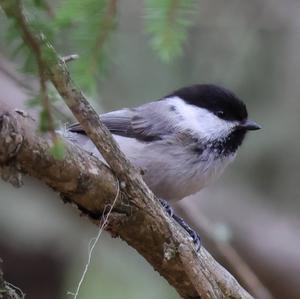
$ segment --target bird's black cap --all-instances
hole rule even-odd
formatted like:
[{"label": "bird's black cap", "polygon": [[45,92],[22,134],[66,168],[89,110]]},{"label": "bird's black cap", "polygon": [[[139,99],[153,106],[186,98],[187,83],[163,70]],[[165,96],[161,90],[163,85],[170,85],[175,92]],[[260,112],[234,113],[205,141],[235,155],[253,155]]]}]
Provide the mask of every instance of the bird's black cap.
[{"label": "bird's black cap", "polygon": [[182,99],[187,103],[209,110],[220,118],[225,120],[238,121],[242,121],[247,119],[248,115],[246,107],[244,103],[232,92],[222,87],[216,85],[210,84],[197,84],[190,86],[181,88],[168,95],[167,97],[171,97],[176,96]]}]

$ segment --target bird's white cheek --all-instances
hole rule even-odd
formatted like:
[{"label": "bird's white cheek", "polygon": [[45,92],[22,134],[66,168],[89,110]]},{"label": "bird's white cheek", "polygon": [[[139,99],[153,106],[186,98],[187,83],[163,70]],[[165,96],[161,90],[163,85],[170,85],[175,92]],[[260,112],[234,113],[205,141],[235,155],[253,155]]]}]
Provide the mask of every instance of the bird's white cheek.
[{"label": "bird's white cheek", "polygon": [[175,106],[180,115],[182,119],[175,124],[182,129],[187,129],[198,134],[202,138],[210,140],[217,139],[227,136],[232,130],[236,126],[236,122],[227,121],[221,119],[206,109],[187,104],[181,99],[177,97],[173,97],[168,99],[171,104]]},{"label": "bird's white cheek", "polygon": [[203,114],[198,116],[198,129],[200,133],[200,135],[207,139],[216,139],[221,138],[228,135],[236,125],[236,123],[234,122],[227,121],[220,119],[211,113],[209,114]]}]

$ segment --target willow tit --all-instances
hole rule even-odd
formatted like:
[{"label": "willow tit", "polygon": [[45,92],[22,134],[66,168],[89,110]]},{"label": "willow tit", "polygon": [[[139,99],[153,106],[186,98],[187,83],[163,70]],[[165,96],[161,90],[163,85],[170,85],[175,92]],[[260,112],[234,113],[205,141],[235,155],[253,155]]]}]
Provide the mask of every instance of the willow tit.
[{"label": "willow tit", "polygon": [[[143,179],[156,196],[169,201],[181,199],[197,192],[221,175],[228,164],[234,160],[238,148],[242,143],[247,131],[260,129],[259,125],[249,119],[245,104],[233,93],[225,88],[209,84],[199,84],[179,89],[160,99],[135,108],[118,110],[101,115],[101,119],[110,131],[124,153],[136,167],[143,170]],[[97,150],[78,123],[67,127],[65,136],[89,152],[99,155]]]}]

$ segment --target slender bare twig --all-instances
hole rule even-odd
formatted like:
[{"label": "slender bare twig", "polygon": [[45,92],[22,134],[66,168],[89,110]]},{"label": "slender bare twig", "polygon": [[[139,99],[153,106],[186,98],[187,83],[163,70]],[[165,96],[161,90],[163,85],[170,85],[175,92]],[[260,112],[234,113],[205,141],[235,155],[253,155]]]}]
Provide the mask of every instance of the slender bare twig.
[{"label": "slender bare twig", "polygon": [[103,212],[103,219],[101,219],[100,224],[102,221],[102,223],[95,239],[93,240],[89,249],[88,256],[88,260],[86,264],[83,272],[76,289],[75,293],[68,293],[74,296],[73,299],[77,299],[78,296],[85,278],[88,271],[88,269],[91,263],[92,257],[93,252],[96,246],[99,241],[103,231],[108,223],[109,217],[112,212],[114,207],[115,207],[117,199],[119,198],[120,193],[120,185],[118,181],[117,185],[118,187],[117,192],[115,198],[113,202],[109,207],[107,214]]},{"label": "slender bare twig", "polygon": [[42,104],[45,112],[45,116],[47,121],[47,129],[52,135],[53,140],[55,139],[54,126],[51,110],[51,106],[50,101],[48,96],[47,85],[47,73],[46,75],[47,70],[42,56],[42,51],[41,46],[34,37],[29,29],[26,25],[26,18],[22,12],[21,1],[19,0],[16,3],[16,8],[15,13],[17,17],[15,20],[22,29],[23,38],[26,43],[32,50],[35,56],[37,62],[40,84],[40,95],[42,100]]},{"label": "slender bare twig", "polygon": [[66,63],[79,59],[79,55],[77,54],[72,54],[70,55],[64,56],[61,58],[63,62],[64,61]]}]

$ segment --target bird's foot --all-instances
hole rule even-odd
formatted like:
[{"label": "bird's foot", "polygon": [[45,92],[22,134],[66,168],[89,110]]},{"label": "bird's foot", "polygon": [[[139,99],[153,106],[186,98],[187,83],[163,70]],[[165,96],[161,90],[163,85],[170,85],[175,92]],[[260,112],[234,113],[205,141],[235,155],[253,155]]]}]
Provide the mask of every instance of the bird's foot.
[{"label": "bird's foot", "polygon": [[160,202],[162,206],[170,217],[173,217],[174,213],[174,210],[173,209],[166,200],[162,199],[159,199]]},{"label": "bird's foot", "polygon": [[182,218],[174,214],[173,214],[172,218],[189,234],[192,239],[193,242],[196,250],[197,252],[200,250],[201,246],[201,239],[197,232],[190,227]]},{"label": "bird's foot", "polygon": [[173,209],[166,200],[162,199],[159,199],[161,204],[164,208],[168,215],[174,219],[189,235],[191,237],[194,244],[195,248],[197,252],[200,250],[201,246],[201,241],[200,237],[197,232],[190,227],[183,219],[175,214]]}]

